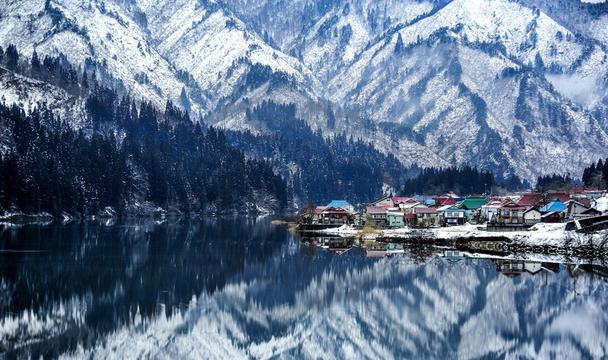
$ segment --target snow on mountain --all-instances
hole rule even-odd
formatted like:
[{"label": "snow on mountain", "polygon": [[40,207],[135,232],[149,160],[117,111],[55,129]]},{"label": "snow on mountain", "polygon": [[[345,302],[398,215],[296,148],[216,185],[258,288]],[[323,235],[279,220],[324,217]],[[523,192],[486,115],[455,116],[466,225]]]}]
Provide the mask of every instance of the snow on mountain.
[{"label": "snow on mountain", "polygon": [[[326,93],[332,101],[362,112],[398,142],[393,151],[404,162],[427,162],[408,151],[410,146],[398,146],[408,137],[435,152],[444,164],[474,163],[502,173],[513,167],[518,175],[531,178],[540,173],[579,171],[588,161],[590,154],[605,154],[608,137],[595,117],[570,101],[545,79],[543,63],[574,70],[561,76],[587,76],[592,68],[603,70],[608,65],[602,58],[603,51],[599,46],[592,49],[599,56],[584,57],[585,49],[570,32],[537,10],[527,9],[511,1],[453,1],[432,15],[410,25],[399,27],[359,55],[357,59],[329,82]],[[564,41],[560,44],[551,36],[562,33]],[[542,159],[548,156],[556,160],[547,165]]]},{"label": "snow on mountain", "polygon": [[[66,0],[49,1],[41,0],[29,1],[4,1],[1,6],[3,13],[0,19],[0,46],[5,47],[13,42],[21,52],[29,56],[35,50],[42,55],[48,54],[56,56],[60,53],[64,54],[70,62],[81,67],[88,58],[100,64],[101,69],[120,82],[115,86],[122,87],[135,98],[149,100],[162,108],[167,100],[178,101],[182,88],[188,88],[187,84],[179,79],[174,68],[147,40],[147,35],[137,22],[118,5],[110,1],[105,2]],[[207,111],[206,98],[202,97],[192,104],[197,113]]]},{"label": "snow on mountain", "polygon": [[233,89],[239,78],[245,75],[251,63],[268,66],[275,72],[284,73],[295,81],[303,83],[313,82],[309,73],[299,61],[270,47],[254,33],[247,30],[245,24],[212,1],[203,3],[193,0],[181,0],[174,2],[142,2],[140,6],[147,16],[149,29],[160,53],[178,69],[189,73],[201,87],[206,90],[215,101],[231,95]]},{"label": "snow on mountain", "polygon": [[[329,135],[341,132],[367,140],[379,149],[396,155],[403,163],[427,166],[474,164],[507,175],[514,172],[529,179],[548,172],[577,172],[589,162],[608,155],[608,46],[600,30],[608,18],[598,10],[577,4],[575,0],[561,0],[554,3],[543,0],[326,0],[313,3],[302,0],[287,2],[275,0],[196,1],[109,0],[105,1],[50,0],[4,1],[0,25],[0,46],[14,43],[27,54],[36,49],[40,54],[64,52],[71,62],[82,65],[88,57],[95,61],[103,78],[104,71],[135,97],[150,100],[162,108],[168,98],[209,123],[236,130],[264,131],[256,124],[247,123],[245,113],[264,100],[296,104],[299,117]],[[558,15],[560,7],[575,12],[575,18],[588,20],[590,29]],[[329,112],[335,115],[337,124],[328,127]]]},{"label": "snow on mountain", "polygon": [[82,128],[86,121],[86,116],[84,107],[84,103],[80,97],[69,94],[64,90],[49,84],[16,74],[3,68],[0,68],[0,103],[8,105],[14,104],[22,106],[25,111],[29,111],[43,103],[51,110],[62,119],[67,120],[76,128]]}]

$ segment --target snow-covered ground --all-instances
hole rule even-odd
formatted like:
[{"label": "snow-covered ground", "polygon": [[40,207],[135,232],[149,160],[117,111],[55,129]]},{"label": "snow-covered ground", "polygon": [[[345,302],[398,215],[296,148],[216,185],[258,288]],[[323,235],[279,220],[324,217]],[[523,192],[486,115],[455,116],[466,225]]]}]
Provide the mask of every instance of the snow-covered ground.
[{"label": "snow-covered ground", "polygon": [[[490,232],[485,230],[484,225],[473,225],[468,223],[461,226],[421,229],[415,229],[407,227],[396,229],[379,230],[372,234],[365,234],[362,238],[372,240],[378,238],[393,238],[398,239],[419,238],[433,240],[445,240],[486,238],[493,238],[508,239],[517,244],[535,246],[543,246],[572,247],[590,245],[600,245],[605,243],[608,238],[608,231],[602,231],[591,235],[581,234],[565,230],[565,224],[561,223],[557,224],[540,223],[533,226],[527,231]],[[348,225],[337,228],[318,231],[323,234],[349,237],[362,235],[362,231]]]}]

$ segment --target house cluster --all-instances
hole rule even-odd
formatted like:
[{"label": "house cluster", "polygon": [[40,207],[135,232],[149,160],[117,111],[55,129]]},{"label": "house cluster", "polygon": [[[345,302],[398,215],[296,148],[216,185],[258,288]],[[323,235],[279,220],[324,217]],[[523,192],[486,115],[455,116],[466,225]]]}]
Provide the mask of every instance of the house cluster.
[{"label": "house cluster", "polygon": [[423,196],[403,197],[387,196],[357,209],[346,200],[335,200],[324,206],[319,206],[307,212],[302,216],[301,223],[315,226],[337,226],[347,224],[363,227],[386,228],[415,227],[419,228],[462,225],[468,222],[476,224],[487,223],[488,229],[520,229],[529,227],[540,222],[555,223],[596,216],[608,211],[608,198],[603,190],[574,189],[568,192],[530,193],[515,194],[506,196],[478,196],[462,197],[453,193],[437,196]]}]

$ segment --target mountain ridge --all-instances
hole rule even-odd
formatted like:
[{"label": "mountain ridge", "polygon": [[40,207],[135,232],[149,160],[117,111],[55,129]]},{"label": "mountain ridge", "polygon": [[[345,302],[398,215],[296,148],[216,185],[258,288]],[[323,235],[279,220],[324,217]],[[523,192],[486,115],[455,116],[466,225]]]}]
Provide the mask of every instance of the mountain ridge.
[{"label": "mountain ridge", "polygon": [[[514,174],[532,180],[538,175],[569,172],[576,174],[597,157],[608,156],[608,65],[606,45],[601,36],[592,37],[571,23],[553,17],[560,5],[574,7],[571,1],[555,5],[543,0],[449,1],[384,0],[380,2],[342,0],[284,2],[277,0],[232,2],[181,0],[174,2],[138,0],[78,2],[74,0],[4,2],[5,15],[0,18],[0,47],[14,42],[30,55],[34,48],[41,54],[63,54],[75,64],[96,63],[101,80],[105,71],[126,94],[163,106],[168,99],[191,113],[191,118],[231,130],[245,130],[261,135],[269,130],[247,121],[247,112],[265,101],[296,105],[298,116],[330,138],[342,133],[366,141],[384,153],[395,155],[404,165],[437,166],[475,165],[504,177]],[[608,24],[608,18],[601,7],[586,7],[576,15]],[[594,16],[589,9],[600,9]],[[542,161],[549,155],[551,162]]]}]

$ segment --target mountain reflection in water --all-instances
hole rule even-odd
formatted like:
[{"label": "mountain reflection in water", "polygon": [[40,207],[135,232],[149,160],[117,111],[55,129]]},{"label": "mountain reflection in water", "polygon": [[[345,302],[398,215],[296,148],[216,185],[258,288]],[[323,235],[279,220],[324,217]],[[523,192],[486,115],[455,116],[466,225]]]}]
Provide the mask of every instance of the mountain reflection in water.
[{"label": "mountain reflection in water", "polygon": [[18,356],[58,355],[130,358],[153,357],[180,358],[267,358],[275,356],[302,358],[466,358],[493,357],[600,358],[608,356],[608,287],[604,268],[524,261],[465,259],[452,252],[446,257],[437,257],[427,248],[381,259],[366,258],[360,248],[337,253],[305,244],[282,228],[271,225],[268,220],[234,219],[191,223],[103,226],[91,223],[62,226],[3,228],[0,245],[0,352]]}]

